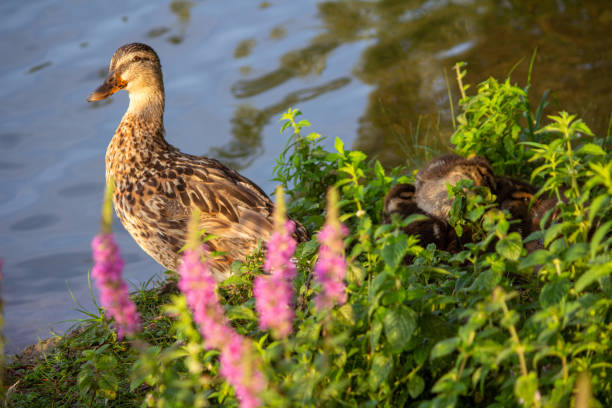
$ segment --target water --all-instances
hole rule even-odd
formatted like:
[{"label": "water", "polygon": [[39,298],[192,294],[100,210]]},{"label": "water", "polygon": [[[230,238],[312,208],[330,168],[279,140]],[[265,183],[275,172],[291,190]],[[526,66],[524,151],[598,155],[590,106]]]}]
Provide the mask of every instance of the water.
[{"label": "water", "polygon": [[[69,324],[56,322],[80,317],[67,287],[79,302],[92,309],[86,276],[91,264],[89,242],[98,229],[104,178],[104,151],[128,103],[125,91],[103,102],[88,105],[84,97],[100,84],[114,50],[124,43],[138,41],[150,44],[162,59],[167,98],[166,127],[169,142],[190,153],[211,155],[233,165],[268,191],[273,190],[272,167],[286,140],[279,133],[279,115],[289,107],[299,107],[318,131],[328,136],[329,149],[336,135],[347,144],[377,156],[387,165],[423,160],[426,151],[416,145],[425,144],[444,151],[452,126],[448,87],[456,104],[457,93],[451,67],[459,59],[469,62],[466,82],[477,83],[489,76],[504,77],[520,59],[525,59],[513,72],[513,80],[524,85],[531,53],[537,45],[538,55],[532,78],[535,104],[545,89],[552,89],[550,113],[561,107],[583,117],[596,133],[605,135],[612,106],[612,10],[598,1],[499,1],[303,1],[246,2],[242,0],[149,2],[145,1],[97,2],[39,0],[28,2],[9,0],[0,4],[0,118],[0,257],[5,259],[3,290],[7,352],[15,352],[38,338],[48,337],[51,326],[61,331]],[[127,262],[125,274],[136,285],[164,271],[135,245],[118,223],[115,230]],[[398,139],[407,141],[403,149],[398,146]]]}]

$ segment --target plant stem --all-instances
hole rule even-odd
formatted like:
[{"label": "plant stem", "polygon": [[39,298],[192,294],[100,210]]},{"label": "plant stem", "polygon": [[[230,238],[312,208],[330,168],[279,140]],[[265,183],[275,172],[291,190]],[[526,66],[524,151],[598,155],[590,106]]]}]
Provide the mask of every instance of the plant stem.
[{"label": "plant stem", "polygon": [[[515,348],[519,361],[521,373],[522,376],[528,376],[529,372],[527,368],[527,365],[524,353],[524,346],[520,342],[520,338],[519,338],[514,324],[510,324],[508,328],[512,339],[515,344]],[[498,288],[498,292],[501,305],[504,315],[504,317],[509,318],[509,311],[504,298],[504,294],[502,288]],[[536,407],[540,406],[539,398],[534,398],[534,403]],[[534,396],[538,396],[539,391],[536,389]]]},{"label": "plant stem", "polygon": [[456,70],[457,76],[457,80],[460,92],[462,96],[462,100],[466,98],[466,96],[462,82],[462,77],[459,63],[457,63],[456,65],[455,63],[454,69]]},{"label": "plant stem", "polygon": [[[511,335],[511,337],[516,346],[516,350],[519,360],[521,372],[521,375],[528,376],[528,372],[526,362],[523,351],[523,347],[520,343],[520,339],[519,338],[516,330],[514,324],[510,323],[508,329]],[[504,298],[505,294],[503,290],[498,287],[494,293],[494,298],[498,296],[500,301],[501,307],[503,311],[505,319],[509,317],[509,311]]]}]

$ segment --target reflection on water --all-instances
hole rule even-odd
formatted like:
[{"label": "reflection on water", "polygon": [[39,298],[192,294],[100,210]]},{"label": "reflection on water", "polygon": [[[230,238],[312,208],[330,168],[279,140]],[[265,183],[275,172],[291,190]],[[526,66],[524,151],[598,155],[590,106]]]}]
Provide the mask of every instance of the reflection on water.
[{"label": "reflection on water", "polygon": [[[415,165],[437,151],[446,151],[452,127],[451,102],[457,112],[457,93],[451,68],[459,60],[468,62],[468,83],[477,84],[490,76],[503,77],[522,59],[511,77],[521,85],[526,81],[528,60],[536,46],[538,51],[530,92],[535,104],[547,88],[551,90],[549,114],[561,107],[583,117],[598,135],[605,134],[612,109],[612,8],[598,0],[426,1],[422,0],[259,2],[228,0],[221,2],[123,0],[119,2],[19,2],[11,0],[0,3],[0,52],[11,57],[0,60],[0,97],[5,103],[0,106],[0,216],[0,254],[5,260],[6,332],[12,352],[46,333],[51,322],[77,317],[66,288],[68,283],[79,301],[88,305],[86,273],[91,266],[88,243],[97,230],[104,175],[104,151],[128,103],[125,91],[103,101],[87,104],[85,98],[107,73],[109,59],[118,46],[135,40],[150,43],[161,56],[167,93],[166,127],[168,140],[188,153],[206,152],[239,169],[269,192],[275,187],[270,181],[274,160],[285,145],[286,136],[279,136],[278,116],[289,107],[299,107],[320,133],[328,136],[328,149],[337,135],[347,144],[377,156],[388,166],[401,163]],[[117,222],[117,238],[128,259],[125,272],[132,281],[144,281],[162,269],[137,247]]]},{"label": "reflection on water", "polygon": [[[553,106],[577,112],[600,134],[605,133],[611,108],[609,93],[600,91],[612,71],[611,11],[599,2],[559,1],[533,2],[526,0],[509,2],[500,7],[496,1],[468,1],[458,4],[443,2],[400,1],[319,2],[318,13],[324,29],[315,35],[305,47],[281,55],[278,67],[255,78],[237,81],[231,88],[235,98],[245,98],[264,93],[298,76],[318,75],[325,69],[327,60],[340,45],[350,42],[372,41],[361,56],[358,66],[348,67],[362,81],[373,86],[367,109],[360,118],[359,136],[355,147],[376,155],[388,166],[406,162],[406,149],[397,149],[398,145],[418,145],[423,152],[427,146],[438,152],[447,149],[447,141],[452,129],[449,89],[456,96],[455,83],[445,80],[445,72],[458,60],[468,60],[468,81],[479,82],[489,76],[505,77],[517,62],[528,57],[537,47],[539,51],[533,78],[532,101],[538,102],[545,89],[552,89]],[[526,61],[513,72],[513,79],[523,85],[526,81],[528,65]],[[598,80],[586,82],[584,76]],[[422,154],[410,158],[419,160]]]},{"label": "reflection on water", "polygon": [[194,2],[187,0],[175,0],[171,2],[170,7],[171,12],[175,14],[178,18],[180,23],[179,34],[172,35],[167,38],[168,42],[175,44],[179,44],[183,42],[188,23],[190,22],[191,15],[190,14],[191,9],[195,4]]},{"label": "reflection on water", "polygon": [[232,92],[235,97],[240,98],[245,98],[260,94],[281,85],[296,76],[316,75],[320,75],[325,66],[325,61],[329,53],[340,44],[338,41],[317,36],[314,42],[305,48],[289,52],[280,57],[280,66],[273,71],[251,80],[241,80],[235,83],[232,87]]},{"label": "reflection on water", "polygon": [[50,61],[46,61],[46,62],[36,65],[28,70],[28,74],[31,74],[41,70],[52,65],[52,62]]},{"label": "reflection on water", "polygon": [[300,103],[316,98],[325,93],[339,89],[351,82],[349,78],[340,78],[318,86],[299,90],[286,95],[281,101],[262,110],[253,107],[247,104],[239,105],[231,119],[232,127],[231,131],[233,138],[225,148],[214,147],[210,151],[210,155],[217,158],[227,165],[240,170],[251,165],[252,161],[262,152],[261,145],[261,134],[264,126],[268,124],[271,118],[285,111],[292,106],[300,106]]},{"label": "reflection on water", "polygon": [[283,39],[286,35],[287,34],[286,30],[284,26],[276,26],[271,30],[269,34],[269,38],[279,40]]},{"label": "reflection on water", "polygon": [[147,37],[150,38],[155,38],[163,35],[170,31],[170,28],[166,27],[157,27],[150,29],[147,33]]},{"label": "reflection on water", "polygon": [[238,43],[234,51],[234,57],[237,58],[243,58],[251,54],[252,49],[255,47],[256,43],[257,42],[253,39],[247,39]]}]

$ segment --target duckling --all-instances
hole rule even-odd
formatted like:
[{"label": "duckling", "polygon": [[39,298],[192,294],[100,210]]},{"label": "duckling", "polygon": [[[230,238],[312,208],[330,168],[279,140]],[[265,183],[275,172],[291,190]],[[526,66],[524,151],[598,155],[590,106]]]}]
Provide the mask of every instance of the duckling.
[{"label": "duckling", "polygon": [[508,211],[511,219],[520,221],[518,223],[512,224],[510,230],[519,232],[523,238],[529,235],[539,223],[534,225],[533,218],[535,214],[535,207],[531,206],[534,196],[538,192],[536,187],[524,181],[508,177],[498,176],[496,179],[496,189],[494,192],[497,198],[496,200],[500,209]]},{"label": "duckling", "polygon": [[454,185],[461,179],[472,179],[475,185],[488,187],[493,191],[496,187],[495,177],[488,161],[484,158],[478,156],[468,159],[462,157],[455,154],[449,154],[436,158],[417,173],[417,180],[415,186],[415,199],[419,208],[443,221],[448,221],[448,215],[453,201],[448,196],[447,183]]},{"label": "duckling", "polygon": [[[211,251],[220,251],[222,255],[211,260],[211,269],[216,279],[221,280],[229,277],[229,267],[233,261],[243,259],[256,248],[258,241],[266,242],[273,229],[273,203],[260,187],[247,178],[214,159],[186,154],[166,142],[163,118],[165,103],[164,88],[160,60],[157,54],[150,46],[140,43],[131,43],[118,48],[111,60],[107,77],[101,85],[87,97],[88,102],[102,100],[122,89],[128,90],[130,100],[129,105],[106,150],[106,180],[113,178],[115,182],[113,201],[116,214],[126,229],[145,252],[167,269],[176,270],[179,263],[179,250],[184,244],[187,225],[194,207],[200,210],[200,229],[217,237],[207,243]],[[297,222],[295,236],[299,242],[307,240],[307,231]]]},{"label": "duckling", "polygon": [[[558,202],[558,199],[545,196],[535,197],[538,191],[537,187],[523,181],[508,177],[496,177],[497,190],[495,192],[500,209],[509,211],[511,218],[521,221],[515,226],[511,226],[511,230],[519,232],[524,239],[530,234],[541,229],[541,222],[548,211],[555,208]],[[558,212],[556,209],[547,222],[546,228],[558,217]]]},{"label": "duckling", "polygon": [[399,214],[403,219],[414,214],[421,214],[427,216],[429,219],[415,221],[404,227],[403,231],[409,235],[414,235],[418,237],[421,245],[424,247],[431,243],[435,244],[438,249],[456,252],[460,246],[455,232],[447,223],[423,211],[417,204],[415,197],[415,187],[410,184],[396,184],[389,192],[385,198],[382,219],[383,223],[390,223],[392,214]]}]

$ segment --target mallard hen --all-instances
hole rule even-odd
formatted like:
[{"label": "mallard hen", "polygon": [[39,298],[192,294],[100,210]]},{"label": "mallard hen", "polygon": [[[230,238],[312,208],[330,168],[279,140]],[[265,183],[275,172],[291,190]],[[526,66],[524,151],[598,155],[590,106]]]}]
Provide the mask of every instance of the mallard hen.
[{"label": "mallard hen", "polygon": [[[87,101],[101,100],[122,89],[129,92],[130,103],[107,149],[106,156],[106,179],[115,179],[114,205],[118,218],[141,248],[167,269],[176,270],[179,260],[179,250],[184,244],[187,223],[194,207],[201,211],[200,226],[205,232],[217,236],[207,244],[212,251],[220,251],[222,255],[211,260],[214,276],[220,280],[229,276],[229,267],[234,260],[243,260],[257,245],[258,241],[267,242],[273,227],[273,204],[269,198],[255,183],[214,159],[185,154],[166,142],[163,120],[164,108],[164,90],[160,60],[155,51],[147,45],[138,42],[121,46],[112,57],[108,74],[102,85],[88,96]],[[296,237],[300,242],[308,239],[305,228],[296,222]]]}]

